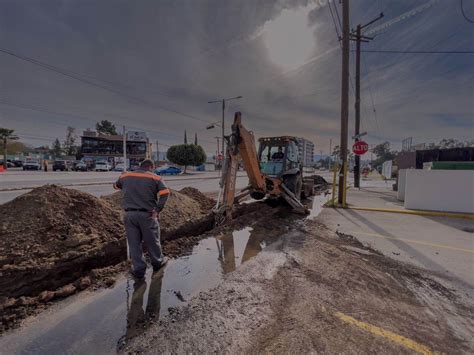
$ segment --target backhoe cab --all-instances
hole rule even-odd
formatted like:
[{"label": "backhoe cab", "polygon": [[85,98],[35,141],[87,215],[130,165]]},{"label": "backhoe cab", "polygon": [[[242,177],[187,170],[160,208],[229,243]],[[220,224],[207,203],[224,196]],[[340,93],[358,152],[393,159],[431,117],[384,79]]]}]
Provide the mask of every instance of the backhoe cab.
[{"label": "backhoe cab", "polygon": [[[265,138],[259,140],[260,145],[257,153],[253,132],[249,131],[242,125],[240,112],[236,112],[231,135],[226,137],[227,145],[225,160],[220,184],[221,188],[215,210],[216,214],[216,224],[220,224],[227,219],[231,218],[233,205],[248,194],[254,199],[273,198],[284,198],[297,213],[308,213],[307,208],[300,202],[303,195],[310,196],[312,192],[314,183],[310,181],[303,181],[302,172],[302,166],[299,156],[299,152],[296,138],[288,136]],[[240,162],[241,162],[249,178],[249,185],[239,195],[235,195],[236,176]]]},{"label": "backhoe cab", "polygon": [[[268,192],[272,195],[272,189],[275,179],[284,183],[289,190],[299,199],[301,198],[303,185],[302,173],[302,169],[296,137],[286,136],[281,137],[259,138],[260,143],[258,156],[261,173],[267,177]],[[281,195],[277,190],[275,196]]]}]

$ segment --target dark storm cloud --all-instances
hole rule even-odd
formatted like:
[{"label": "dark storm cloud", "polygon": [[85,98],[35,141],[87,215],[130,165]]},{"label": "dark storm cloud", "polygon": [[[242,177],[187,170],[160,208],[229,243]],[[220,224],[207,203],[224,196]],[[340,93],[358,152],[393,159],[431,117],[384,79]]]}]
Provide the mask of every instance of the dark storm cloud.
[{"label": "dark storm cloud", "polygon": [[[338,137],[340,86],[340,52],[327,1],[269,0],[199,1],[51,0],[1,0],[0,5],[0,47],[85,75],[87,79],[111,88],[119,94],[97,88],[5,55],[0,55],[0,103],[15,103],[25,107],[0,105],[1,125],[13,128],[19,132],[44,137],[31,143],[49,143],[48,137],[63,136],[66,124],[82,129],[92,127],[98,119],[110,119],[117,124],[146,129],[163,143],[172,144],[180,140],[184,129],[198,133],[208,151],[212,151],[215,132],[205,130],[206,121],[214,121],[220,118],[220,105],[209,105],[206,101],[224,96],[243,95],[245,99],[231,103],[226,117],[230,121],[234,110],[241,110],[249,127],[259,135],[298,134],[314,140],[319,148],[326,149],[329,139]],[[362,88],[362,125],[369,133],[369,140],[385,139],[396,142],[407,136],[414,136],[421,141],[431,141],[447,135],[462,138],[473,134],[466,127],[472,121],[473,65],[471,56],[420,56],[364,54]],[[440,0],[427,10],[395,23],[378,35],[375,41],[363,47],[369,49],[472,49],[471,28],[463,20],[453,1]],[[293,9],[308,12],[305,22],[314,37],[312,54],[297,66],[283,67],[271,57],[265,42],[266,25]],[[351,24],[368,21],[384,10],[387,22],[413,8],[425,4],[428,0],[374,1],[352,2]],[[372,110],[370,92],[377,108],[377,123]],[[24,107],[42,108],[39,112]],[[184,116],[169,111],[183,112]],[[473,7],[465,9],[474,13]],[[447,117],[453,117],[450,125]]]}]

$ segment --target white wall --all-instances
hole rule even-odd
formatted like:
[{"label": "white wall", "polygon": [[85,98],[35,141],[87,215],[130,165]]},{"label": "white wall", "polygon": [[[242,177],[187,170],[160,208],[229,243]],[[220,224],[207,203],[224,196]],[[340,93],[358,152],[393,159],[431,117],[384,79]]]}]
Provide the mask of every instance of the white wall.
[{"label": "white wall", "polygon": [[398,184],[397,199],[400,201],[404,201],[405,199],[406,178],[406,173],[407,169],[400,169],[398,172],[398,181],[397,186]]},{"label": "white wall", "polygon": [[436,211],[453,212],[474,213],[474,170],[432,170],[408,169],[406,172],[405,200],[404,207],[410,209],[431,210]]}]

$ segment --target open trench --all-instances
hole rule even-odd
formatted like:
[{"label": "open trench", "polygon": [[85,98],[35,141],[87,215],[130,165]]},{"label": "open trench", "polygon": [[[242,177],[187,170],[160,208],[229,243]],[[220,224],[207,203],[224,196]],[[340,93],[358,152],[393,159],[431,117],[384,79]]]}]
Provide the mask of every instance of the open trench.
[{"label": "open trench", "polygon": [[[259,202],[244,205],[235,210],[233,222],[216,228],[212,215],[207,216],[197,223],[185,225],[170,233],[162,234],[164,253],[173,257],[164,270],[154,274],[149,268],[144,282],[134,282],[123,272],[119,272],[112,287],[93,291],[87,290],[71,296],[61,301],[48,305],[48,310],[26,320],[22,328],[11,331],[0,338],[0,348],[9,353],[22,353],[35,352],[46,353],[75,352],[111,353],[127,344],[128,340],[141,333],[147,326],[149,322],[167,314],[201,292],[214,288],[231,272],[286,234],[292,224],[303,217],[289,213],[288,207],[274,206]],[[125,258],[125,246],[122,240],[116,247],[108,250],[106,262],[102,266],[119,264],[126,267]],[[316,217],[325,198],[316,196],[310,218]],[[76,279],[80,275],[72,273]]]}]

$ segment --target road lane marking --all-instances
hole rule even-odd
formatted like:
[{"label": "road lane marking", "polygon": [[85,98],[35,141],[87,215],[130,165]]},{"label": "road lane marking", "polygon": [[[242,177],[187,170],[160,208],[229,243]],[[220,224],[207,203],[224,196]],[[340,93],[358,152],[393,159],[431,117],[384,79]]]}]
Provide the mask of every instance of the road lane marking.
[{"label": "road lane marking", "polygon": [[441,217],[458,218],[470,220],[474,220],[474,214],[470,213],[443,212],[434,211],[416,210],[399,209],[397,208],[393,209],[381,208],[361,207],[348,205],[345,209],[359,210],[363,211],[376,212],[380,212],[393,213],[413,215],[427,216],[436,217]]},{"label": "road lane marking", "polygon": [[380,336],[405,347],[409,349],[413,350],[421,354],[425,354],[427,355],[434,354],[432,350],[426,346],[422,344],[416,342],[408,338],[404,337],[400,335],[373,325],[358,320],[354,318],[344,314],[340,312],[336,312],[335,315],[344,322],[349,324],[354,325],[375,335]]},{"label": "road lane marking", "polygon": [[348,234],[360,234],[364,235],[383,239],[396,240],[404,241],[410,243],[414,244],[418,244],[438,248],[448,249],[458,251],[474,254],[474,250],[472,249],[459,248],[446,245],[436,244],[432,243],[413,240],[409,239],[401,238],[386,236],[375,233],[371,233],[359,231],[350,231],[352,232],[348,232]]}]

